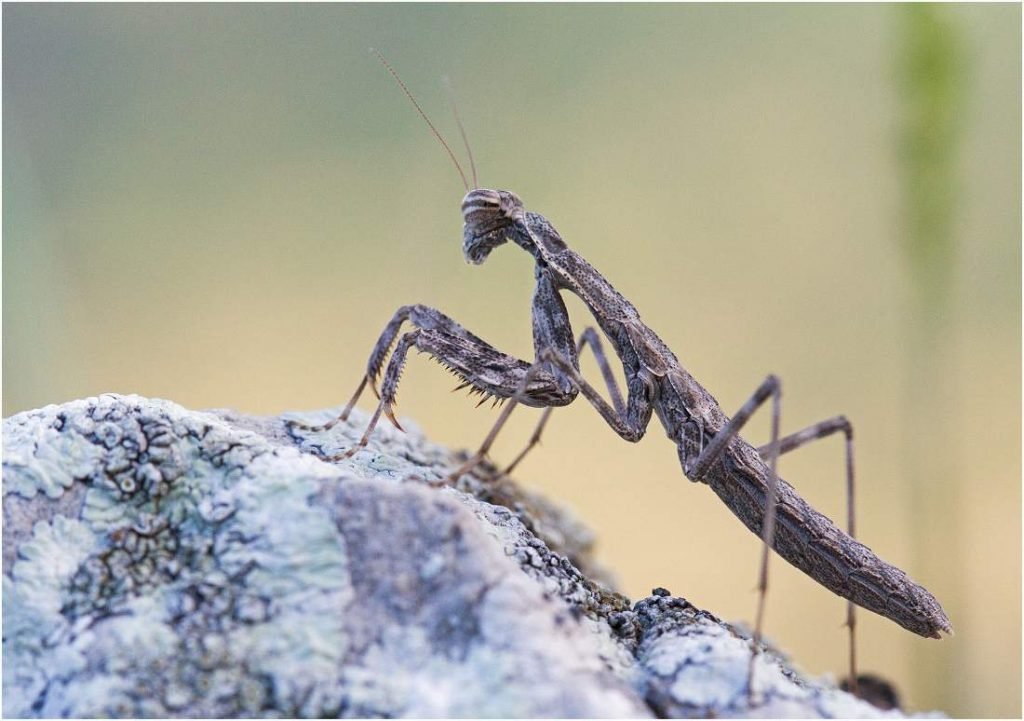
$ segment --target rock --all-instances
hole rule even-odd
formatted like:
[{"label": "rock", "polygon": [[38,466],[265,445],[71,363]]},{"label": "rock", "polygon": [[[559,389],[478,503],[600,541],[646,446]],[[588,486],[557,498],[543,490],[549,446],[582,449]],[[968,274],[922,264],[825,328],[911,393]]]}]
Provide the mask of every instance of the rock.
[{"label": "rock", "polygon": [[[506,479],[489,481],[466,475],[451,487],[442,481],[459,460],[418,433],[380,426],[368,447],[349,460],[331,464],[318,458],[352,446],[367,422],[361,413],[325,434],[291,434],[283,419],[246,417],[229,411],[190,411],[166,401],[110,394],[19,414],[4,421],[3,715],[10,717],[315,716],[507,717],[792,716],[881,716],[888,715],[823,682],[803,678],[770,649],[757,658],[758,705],[749,707],[744,684],[750,644],[738,630],[661,589],[635,605],[607,588],[605,575],[590,561],[591,536],[564,512]],[[332,417],[325,411],[302,419],[316,423]]]}]

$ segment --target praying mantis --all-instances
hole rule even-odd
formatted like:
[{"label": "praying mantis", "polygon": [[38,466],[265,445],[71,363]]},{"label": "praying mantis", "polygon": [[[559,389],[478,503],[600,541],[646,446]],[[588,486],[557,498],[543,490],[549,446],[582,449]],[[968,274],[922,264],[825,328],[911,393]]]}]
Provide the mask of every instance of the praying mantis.
[{"label": "praying mantis", "polygon": [[[752,697],[755,660],[760,649],[768,578],[769,548],[847,602],[851,686],[856,685],[855,604],[884,616],[919,635],[936,639],[953,628],[938,602],[928,591],[854,539],[853,489],[854,485],[853,426],[843,415],[780,438],[781,380],[769,374],[732,418],[725,414],[713,396],[687,371],[660,337],[642,321],[639,312],[604,276],[568,246],[545,216],[527,210],[515,192],[477,187],[474,163],[472,189],[453,152],[388,62],[378,55],[450,156],[468,189],[461,206],[464,223],[462,250],[467,262],[481,265],[497,247],[510,242],[534,257],[535,286],[532,301],[534,361],[503,353],[436,309],[421,305],[401,306],[387,324],[370,355],[363,378],[341,415],[321,426],[291,424],[308,432],[323,432],[346,419],[368,384],[380,399],[362,438],[353,448],[325,460],[344,460],[366,445],[382,415],[401,428],[393,413],[399,379],[410,349],[426,353],[462,380],[462,387],[508,402],[478,450],[449,476],[451,480],[474,469],[485,457],[498,433],[517,404],[546,409],[526,447],[503,472],[508,474],[537,443],[553,409],[570,404],[581,394],[620,438],[638,443],[655,415],[676,447],[684,475],[692,481],[708,485],[747,528],[762,538],[757,610],[746,686]],[[841,433],[845,439],[848,510],[848,533],[810,506],[777,473],[777,458],[812,441]],[[751,415],[771,400],[770,443],[757,449],[738,435]],[[573,293],[585,304],[597,323],[576,337],[561,293]],[[579,356],[588,347],[596,358],[610,402],[580,373]],[[621,364],[625,380],[625,398],[619,388],[600,337],[602,333]],[[401,334],[406,322],[413,328]]]}]

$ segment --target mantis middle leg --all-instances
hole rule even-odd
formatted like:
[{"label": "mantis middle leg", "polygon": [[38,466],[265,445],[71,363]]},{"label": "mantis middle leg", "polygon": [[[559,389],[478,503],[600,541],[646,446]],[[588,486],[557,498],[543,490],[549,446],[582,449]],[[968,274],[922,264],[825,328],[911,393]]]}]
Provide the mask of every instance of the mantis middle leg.
[{"label": "mantis middle leg", "polygon": [[635,375],[629,379],[627,400],[621,409],[612,408],[601,396],[598,391],[583,378],[576,366],[552,348],[545,348],[539,355],[538,360],[523,379],[523,385],[511,398],[479,449],[461,466],[451,474],[450,478],[455,478],[471,469],[482,461],[494,439],[508,418],[517,403],[525,401],[528,397],[525,393],[531,375],[542,371],[545,366],[551,367],[560,380],[568,381],[570,388],[583,394],[615,432],[627,441],[638,442],[645,433],[653,411],[650,401],[651,389],[641,375]]},{"label": "mantis middle leg", "polygon": [[[604,351],[602,343],[596,329],[592,326],[586,328],[580,336],[576,346],[577,354],[581,353],[585,346],[589,345],[594,355],[600,369],[613,405],[617,413],[621,416],[625,415],[625,405],[616,380]],[[506,476],[510,474],[533,448],[539,444],[542,434],[555,407],[550,407],[545,409],[528,441],[526,446],[500,474]]]}]

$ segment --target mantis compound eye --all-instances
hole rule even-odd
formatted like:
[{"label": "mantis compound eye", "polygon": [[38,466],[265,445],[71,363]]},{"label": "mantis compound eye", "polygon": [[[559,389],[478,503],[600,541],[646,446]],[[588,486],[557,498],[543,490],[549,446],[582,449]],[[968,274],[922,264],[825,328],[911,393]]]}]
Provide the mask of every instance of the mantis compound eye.
[{"label": "mantis compound eye", "polygon": [[509,191],[485,189],[474,189],[465,196],[462,203],[462,211],[465,222],[469,225],[485,226],[490,223],[494,223],[500,220],[513,221],[521,219],[524,214],[523,203],[517,195]]},{"label": "mantis compound eye", "polygon": [[488,217],[492,217],[501,213],[501,196],[499,191],[487,189],[476,189],[467,193],[462,203],[462,214],[467,224]]}]

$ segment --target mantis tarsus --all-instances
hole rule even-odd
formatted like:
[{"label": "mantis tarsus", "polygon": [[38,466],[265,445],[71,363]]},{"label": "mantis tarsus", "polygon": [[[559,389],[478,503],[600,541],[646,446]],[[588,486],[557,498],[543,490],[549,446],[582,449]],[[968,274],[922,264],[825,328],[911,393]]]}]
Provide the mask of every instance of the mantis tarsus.
[{"label": "mantis tarsus", "polygon": [[[848,600],[847,623],[850,635],[850,679],[856,681],[853,603],[867,608],[922,636],[940,638],[940,632],[951,632],[951,624],[936,599],[899,569],[882,560],[853,537],[853,429],[844,416],[836,417],[780,439],[779,431],[781,382],[770,374],[732,418],[726,416],[715,399],[686,371],[665,343],[641,319],[639,313],[597,270],[567,245],[544,216],[526,210],[514,192],[469,187],[455,157],[431,123],[426,120],[455,163],[468,191],[461,204],[464,220],[463,251],[467,261],[480,265],[496,247],[510,241],[534,257],[536,282],[532,304],[535,361],[530,362],[499,351],[439,311],[420,305],[403,306],[394,314],[371,353],[364,378],[339,418],[323,426],[298,426],[320,432],[346,418],[367,384],[374,388],[383,369],[380,401],[359,444],[330,460],[348,457],[366,444],[382,413],[398,426],[392,411],[402,367],[411,348],[428,354],[478,392],[509,401],[479,450],[450,477],[456,477],[479,464],[514,407],[519,403],[546,409],[529,443],[505,472],[510,471],[535,444],[553,408],[571,403],[581,393],[620,437],[633,443],[641,440],[654,413],[676,445],[683,471],[691,481],[707,483],[740,520],[764,541],[759,578],[759,596],[747,690],[752,694],[754,661],[761,643],[769,547],[831,591]],[[845,434],[849,534],[810,506],[776,472],[777,456],[834,433]],[[589,309],[623,367],[627,396],[623,399],[596,330],[588,327],[576,341],[561,292],[575,293]],[[737,435],[751,415],[770,398],[772,402],[771,441],[757,449]],[[607,401],[580,375],[579,354],[588,345],[597,359],[611,402]],[[422,115],[428,119],[396,74],[380,57]],[[408,321],[414,329],[400,335],[401,326]]]}]

